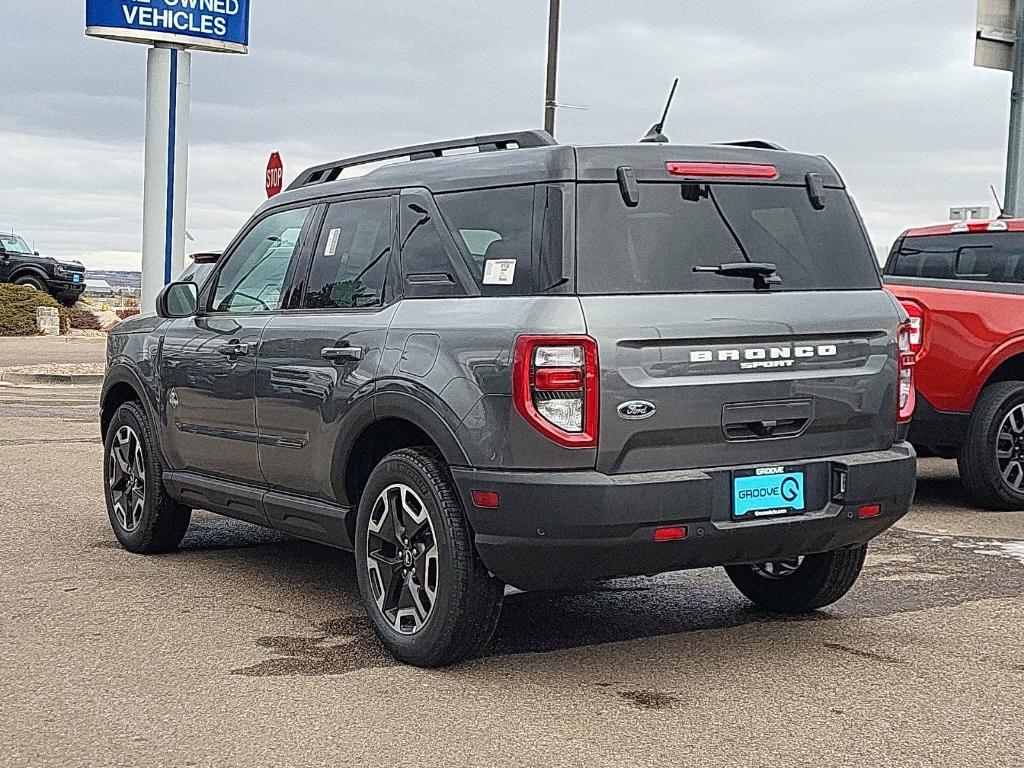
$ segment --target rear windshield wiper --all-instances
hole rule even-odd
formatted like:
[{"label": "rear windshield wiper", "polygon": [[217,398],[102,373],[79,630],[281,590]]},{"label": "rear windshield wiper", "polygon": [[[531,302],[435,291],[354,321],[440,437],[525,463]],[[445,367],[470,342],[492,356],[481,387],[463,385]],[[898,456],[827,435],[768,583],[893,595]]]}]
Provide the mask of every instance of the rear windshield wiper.
[{"label": "rear windshield wiper", "polygon": [[738,262],[715,265],[700,265],[692,267],[694,273],[709,273],[729,277],[747,278],[754,280],[754,287],[759,290],[769,290],[773,286],[782,285],[782,280],[777,271],[775,263],[755,262]]}]

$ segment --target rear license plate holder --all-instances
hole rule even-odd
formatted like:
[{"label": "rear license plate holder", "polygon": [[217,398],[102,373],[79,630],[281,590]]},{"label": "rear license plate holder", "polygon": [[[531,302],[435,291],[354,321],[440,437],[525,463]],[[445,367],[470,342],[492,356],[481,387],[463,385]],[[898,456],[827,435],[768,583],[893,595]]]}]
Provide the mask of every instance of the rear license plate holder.
[{"label": "rear license plate holder", "polygon": [[807,468],[803,466],[773,466],[733,471],[731,480],[732,516],[733,520],[747,520],[805,514],[807,508]]}]

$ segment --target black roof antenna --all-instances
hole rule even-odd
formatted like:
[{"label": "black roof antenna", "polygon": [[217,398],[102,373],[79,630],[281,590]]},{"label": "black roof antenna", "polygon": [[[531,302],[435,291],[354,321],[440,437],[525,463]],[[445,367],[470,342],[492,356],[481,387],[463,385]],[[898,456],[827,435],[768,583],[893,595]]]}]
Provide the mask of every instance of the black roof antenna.
[{"label": "black roof antenna", "polygon": [[1008,214],[1001,201],[996,190],[995,186],[990,184],[990,189],[995,200],[998,210],[1000,211],[998,219],[1005,219],[1014,218],[1009,214]]},{"label": "black roof antenna", "polygon": [[674,97],[679,80],[678,76],[674,81],[661,119],[658,123],[656,123],[640,141],[642,143],[669,143],[668,137],[664,135],[663,131],[670,107]]}]

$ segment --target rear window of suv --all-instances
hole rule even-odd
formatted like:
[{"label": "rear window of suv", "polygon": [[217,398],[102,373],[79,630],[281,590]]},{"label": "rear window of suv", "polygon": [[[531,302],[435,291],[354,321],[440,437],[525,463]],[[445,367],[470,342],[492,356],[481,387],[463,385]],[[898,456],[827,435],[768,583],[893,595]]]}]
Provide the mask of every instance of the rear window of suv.
[{"label": "rear window of suv", "polygon": [[680,184],[649,183],[640,185],[639,206],[627,207],[617,183],[581,184],[578,189],[578,244],[577,287],[581,294],[690,293],[754,291],[751,279],[692,272],[695,266],[743,262],[767,262],[775,264],[783,282],[776,290],[791,291],[875,289],[881,287],[876,261],[852,203],[844,190],[824,189],[825,209],[815,210],[804,186],[684,183]]}]

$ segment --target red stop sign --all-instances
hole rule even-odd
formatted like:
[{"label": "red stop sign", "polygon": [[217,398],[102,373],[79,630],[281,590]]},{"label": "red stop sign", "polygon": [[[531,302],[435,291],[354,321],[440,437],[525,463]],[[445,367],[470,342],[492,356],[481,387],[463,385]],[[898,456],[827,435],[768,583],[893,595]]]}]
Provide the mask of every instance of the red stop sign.
[{"label": "red stop sign", "polygon": [[266,190],[268,199],[278,194],[282,191],[283,183],[283,164],[280,156],[278,152],[273,152],[268,162],[266,172]]}]

